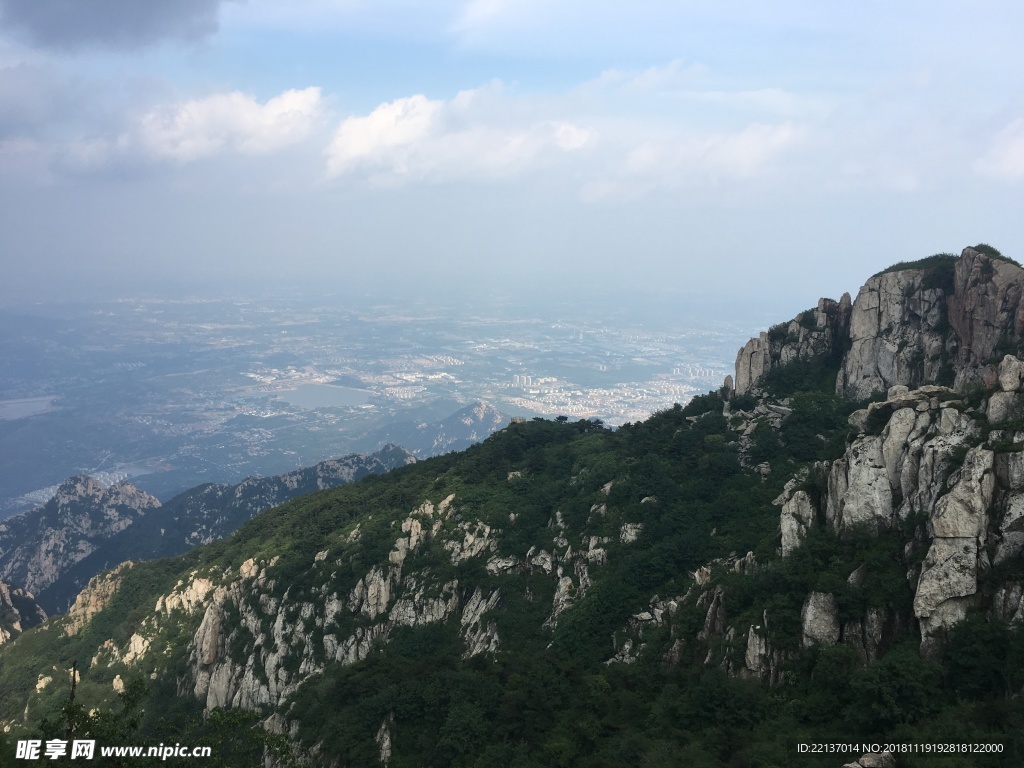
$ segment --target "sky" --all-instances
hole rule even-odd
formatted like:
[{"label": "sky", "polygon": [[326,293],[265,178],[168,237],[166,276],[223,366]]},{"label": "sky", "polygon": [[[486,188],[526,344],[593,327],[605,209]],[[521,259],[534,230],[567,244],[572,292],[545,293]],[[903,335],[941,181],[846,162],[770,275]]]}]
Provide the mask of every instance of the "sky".
[{"label": "sky", "polygon": [[802,1],[583,0],[178,0],[169,4],[121,0],[0,0],[0,302],[10,304],[123,294],[371,285],[422,294],[540,286],[573,295],[660,293],[703,301],[728,316],[760,303],[801,309],[856,288],[888,264],[985,242],[1024,262],[1024,45],[1024,5],[1003,0],[830,3]]}]

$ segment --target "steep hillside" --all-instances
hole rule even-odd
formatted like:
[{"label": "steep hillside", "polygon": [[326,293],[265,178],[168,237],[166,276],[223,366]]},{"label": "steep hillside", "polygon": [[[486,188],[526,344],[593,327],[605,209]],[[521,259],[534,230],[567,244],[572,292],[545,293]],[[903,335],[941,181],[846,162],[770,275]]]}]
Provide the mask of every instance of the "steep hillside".
[{"label": "steep hillside", "polygon": [[257,513],[295,497],[404,465],[415,460],[404,449],[388,446],[369,456],[355,454],[273,477],[247,479],[236,485],[205,485],[183,492],[165,504],[124,482],[106,488],[91,478],[72,478],[62,484],[54,498],[42,507],[0,522],[0,578],[27,588],[51,614],[65,611],[90,578],[126,560],[143,560],[180,554],[197,545],[224,537]]},{"label": "steep hillside", "polygon": [[[846,300],[821,304],[741,352],[735,384],[614,431],[588,421],[514,422],[479,445],[290,501],[251,519],[230,536],[173,559],[124,565],[91,581],[68,612],[0,647],[0,720],[15,733],[63,734],[66,724],[54,718],[68,697],[64,677],[77,661],[82,715],[72,724],[83,732],[132,718],[119,712],[142,696],[138,741],[216,743],[224,750],[266,748],[275,761],[334,766],[779,766],[797,764],[796,743],[997,743],[1000,751],[981,754],[872,756],[856,752],[801,756],[806,766],[1010,766],[1024,763],[1024,527],[1024,363],[1011,354],[991,363],[978,340],[944,348],[960,389],[921,380],[890,384],[880,366],[861,374],[851,361],[863,307]],[[961,257],[886,272],[905,285],[942,284],[944,269],[993,260],[972,248]],[[881,328],[888,340],[924,338],[898,324]],[[848,399],[853,381],[870,383],[873,399]],[[968,284],[956,301],[984,305]],[[226,711],[241,725],[263,728],[224,730]],[[1013,341],[1015,331],[986,332]]]}]

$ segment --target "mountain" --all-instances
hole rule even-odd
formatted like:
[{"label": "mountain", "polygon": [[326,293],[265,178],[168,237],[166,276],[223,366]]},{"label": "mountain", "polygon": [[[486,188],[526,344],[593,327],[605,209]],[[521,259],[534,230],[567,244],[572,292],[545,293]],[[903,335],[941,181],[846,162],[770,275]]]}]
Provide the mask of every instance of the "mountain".
[{"label": "mountain", "polygon": [[941,254],[914,262],[902,262],[870,278],[851,305],[848,293],[838,302],[826,298],[788,323],[779,324],[747,343],[737,356],[735,388],[742,395],[773,368],[788,361],[842,357],[835,392],[851,399],[863,399],[897,384],[918,387],[925,384],[942,384],[964,392],[972,386],[993,386],[994,364],[1006,353],[1024,354],[1024,286],[1019,265],[989,246],[965,249],[960,256]]},{"label": "mountain", "polygon": [[384,472],[415,460],[406,450],[390,445],[369,456],[355,454],[273,477],[249,478],[236,485],[207,484],[181,493],[162,506],[157,499],[123,482],[106,488],[91,478],[79,477],[66,480],[46,506],[0,521],[0,578],[26,587],[50,613],[64,612],[91,577],[124,561],[149,559],[178,555],[194,547],[224,537],[257,513],[300,495],[350,482],[368,474]]},{"label": "mountain", "polygon": [[40,508],[8,518],[0,522],[0,578],[23,587],[36,595],[50,586],[70,567],[93,552],[105,541],[131,526],[149,512],[160,507],[160,501],[126,483],[118,483],[107,488],[90,477],[73,477],[61,484],[53,498]]},{"label": "mountain", "polygon": [[389,425],[374,432],[363,439],[362,444],[374,449],[385,444],[400,444],[418,458],[422,458],[465,449],[507,425],[511,419],[491,405],[478,401],[439,421],[433,422],[412,422],[404,421]]},{"label": "mountain", "polygon": [[[588,422],[515,422],[475,446],[298,498],[255,516],[230,536],[173,558],[123,565],[90,581],[70,610],[0,647],[0,722],[13,733],[65,734],[67,687],[42,683],[78,663],[76,732],[139,720],[134,742],[216,744],[227,764],[286,763],[289,754],[315,766],[537,766],[1010,766],[1024,762],[1024,364],[1018,353],[1013,298],[1024,285],[1024,269],[979,246],[954,256],[904,264],[871,279],[855,300],[826,301],[747,344],[723,388],[614,431]],[[979,745],[977,753],[924,754],[934,744]],[[956,312],[964,305],[1010,326],[990,328]],[[848,745],[800,755],[796,744]],[[894,754],[874,754],[871,744],[905,744]]]}]

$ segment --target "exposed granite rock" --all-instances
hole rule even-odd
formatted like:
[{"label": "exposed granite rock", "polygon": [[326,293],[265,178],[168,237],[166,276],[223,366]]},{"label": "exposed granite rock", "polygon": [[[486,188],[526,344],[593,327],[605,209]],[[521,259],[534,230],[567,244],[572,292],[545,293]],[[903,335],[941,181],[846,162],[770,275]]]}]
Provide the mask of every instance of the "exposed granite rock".
[{"label": "exposed granite rock", "polygon": [[489,611],[497,607],[500,602],[500,591],[494,590],[485,599],[481,590],[478,586],[465,605],[460,621],[466,642],[466,650],[463,657],[467,658],[487,653],[493,653],[498,650],[499,638],[495,622],[484,622],[484,615]]},{"label": "exposed granite rock", "polygon": [[720,586],[716,586],[712,591],[703,593],[697,603],[699,607],[708,606],[703,627],[696,636],[700,640],[706,642],[712,637],[724,633],[727,625],[727,617],[724,604],[724,591]]},{"label": "exposed granite rock", "polygon": [[627,544],[635,542],[639,536],[643,527],[643,523],[630,523],[623,523],[620,529],[619,539],[622,543]]},{"label": "exposed granite rock", "polygon": [[126,483],[118,483],[107,488],[90,477],[73,477],[62,483],[54,497],[44,506],[12,517],[0,522],[0,579],[20,585],[31,593],[38,595],[107,540],[130,526],[139,518],[161,505],[157,499]]},{"label": "exposed granite rock", "polygon": [[894,756],[889,751],[878,753],[864,753],[857,761],[844,764],[841,768],[895,768],[896,764]]},{"label": "exposed granite rock", "polygon": [[893,498],[882,447],[883,439],[879,436],[868,436],[857,439],[848,449],[845,455],[834,462],[828,480],[828,492],[826,504],[826,518],[828,523],[837,529],[863,524],[881,527],[891,524],[893,509]]},{"label": "exposed granite rock", "polygon": [[891,640],[891,636],[894,630],[894,622],[890,621],[885,610],[880,608],[869,608],[862,620],[855,620],[843,623],[841,631],[841,642],[853,650],[862,664],[868,664],[878,660],[887,648]]},{"label": "exposed granite rock", "polygon": [[816,644],[827,646],[835,645],[840,639],[840,628],[838,616],[838,607],[834,595],[830,593],[812,592],[806,598],[801,612],[802,632],[802,644],[805,648]]},{"label": "exposed granite rock", "polygon": [[993,598],[991,611],[993,618],[1001,622],[1024,622],[1024,587],[1018,582],[1010,582],[999,587]]},{"label": "exposed granite rock", "polygon": [[796,360],[808,360],[833,353],[847,336],[851,313],[850,295],[845,293],[839,302],[829,299],[820,299],[816,307],[803,313],[787,324],[773,328],[771,332],[762,332],[758,338],[752,339],[739,351],[736,361],[735,392],[740,395],[748,393],[773,367]]},{"label": "exposed granite rock", "polygon": [[952,455],[977,434],[977,426],[970,416],[950,407],[943,407],[944,399],[955,396],[951,389],[926,385],[918,390],[909,391],[904,387],[894,387],[886,401],[872,404],[868,410],[871,419],[888,418],[880,435],[860,435],[851,443],[843,457],[833,462],[829,475],[825,507],[826,521],[839,531],[857,524],[867,524],[881,531],[914,512],[931,513],[953,466]]},{"label": "exposed granite rock", "polygon": [[[366,658],[375,643],[386,641],[395,627],[435,624],[456,616],[466,648],[464,657],[496,652],[500,641],[495,623],[486,616],[501,604],[500,591],[464,590],[455,579],[438,584],[425,569],[411,569],[408,562],[433,539],[458,562],[485,555],[493,549],[495,530],[476,522],[458,521],[450,496],[437,505],[425,501],[397,526],[402,534],[395,541],[386,563],[372,566],[344,596],[330,590],[325,582],[318,600],[283,600],[274,596],[273,563],[247,561],[239,567],[238,576],[211,590],[197,577],[188,588],[181,585],[156,603],[161,615],[184,601],[185,594],[201,594],[205,613],[189,645],[188,675],[182,687],[211,708],[224,706],[251,709],[279,703],[311,675],[319,674],[327,663],[351,664]],[[571,605],[573,597],[590,585],[585,563],[580,559],[562,558],[574,564],[578,586],[556,566],[562,587],[562,610]],[[345,615],[359,617],[358,625],[342,634],[338,630]],[[314,560],[314,568],[332,568],[330,549],[326,557]],[[322,632],[322,647],[318,650],[308,639],[315,632]],[[510,568],[529,567],[515,558],[507,558]],[[561,612],[556,604],[553,619]]]},{"label": "exposed granite rock", "polygon": [[575,586],[572,580],[569,576],[560,576],[557,583],[552,603],[552,610],[551,614],[543,626],[554,627],[560,614],[570,607],[574,601]]},{"label": "exposed granite rock", "polygon": [[119,565],[107,573],[93,578],[86,587],[78,596],[66,616],[66,622],[63,629],[64,634],[70,636],[77,634],[91,619],[94,615],[104,609],[112,597],[119,588],[123,574],[135,564],[129,561]]},{"label": "exposed granite rock", "polygon": [[809,529],[813,526],[816,516],[816,511],[810,497],[806,491],[798,490],[783,503],[780,518],[781,546],[781,553],[784,558],[797,548]]},{"label": "exposed granite rock", "polygon": [[392,733],[394,729],[394,716],[392,712],[385,718],[377,732],[375,739],[378,747],[378,758],[381,765],[385,766],[389,765],[392,754]]},{"label": "exposed granite rock", "polygon": [[1024,331],[1024,270],[1012,263],[990,257],[967,247],[955,265],[955,291],[949,302],[949,322],[959,341],[956,363],[957,374],[955,388],[962,390],[973,383],[984,383],[986,368],[1002,342],[1019,343]]},{"label": "exposed granite rock", "polygon": [[[966,247],[959,258],[945,267],[897,269],[873,276],[864,284],[851,306],[847,297],[838,303],[822,298],[817,308],[750,341],[738,352],[734,388],[739,395],[748,392],[774,367],[790,360],[843,355],[835,391],[856,401],[899,384],[914,388],[941,382],[963,391],[977,383],[995,390],[997,374],[992,360],[998,348],[1007,344],[1018,348],[1024,339],[1024,268]],[[1004,391],[1018,390],[1020,385],[1002,385]]]},{"label": "exposed granite rock", "polygon": [[[854,303],[850,327],[850,350],[845,356],[836,391],[856,400],[898,383],[916,387],[956,375],[952,386],[960,392],[973,384],[985,384],[992,389],[991,359],[1001,343],[1019,344],[1024,330],[1024,270],[1012,263],[966,248],[954,264],[951,284],[931,286],[923,269],[893,271],[873,277],[865,284]],[[1003,386],[1003,390],[1018,389],[1019,385]]]},{"label": "exposed granite rock", "polygon": [[955,342],[949,335],[945,291],[940,287],[929,287],[926,270],[910,269],[883,273],[870,278],[862,288],[853,304],[849,328],[849,351],[845,354],[837,383],[837,392],[854,400],[864,399],[895,384],[901,384],[915,387],[936,382],[947,359],[955,349]]},{"label": "exposed granite rock", "polygon": [[[635,662],[647,646],[644,637],[648,630],[665,626],[675,614],[684,598],[677,597],[664,601],[656,595],[650,600],[648,609],[632,615],[623,631],[614,634],[612,639],[615,653],[605,664],[620,663],[629,664]],[[678,663],[680,654],[685,643],[684,639],[676,637],[674,626],[672,630],[673,645],[665,659],[671,663]]]},{"label": "exposed granite rock", "polygon": [[743,658],[743,667],[735,672],[741,677],[756,679],[769,684],[777,684],[782,678],[782,668],[785,658],[782,654],[773,649],[772,645],[767,636],[768,628],[767,615],[763,615],[763,625],[748,627],[747,640]]}]

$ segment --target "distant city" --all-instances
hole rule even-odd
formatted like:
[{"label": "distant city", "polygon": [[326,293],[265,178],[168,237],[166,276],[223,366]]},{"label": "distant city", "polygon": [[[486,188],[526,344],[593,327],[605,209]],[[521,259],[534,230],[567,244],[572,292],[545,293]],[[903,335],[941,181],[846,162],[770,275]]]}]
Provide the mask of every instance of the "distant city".
[{"label": "distant city", "polygon": [[622,319],[557,318],[508,306],[463,313],[429,303],[346,308],[297,300],[178,301],[132,300],[3,316],[0,350],[8,362],[0,376],[0,453],[7,457],[0,481],[0,516],[43,503],[66,476],[87,472],[107,483],[127,479],[162,498],[203,481],[230,482],[251,474],[274,474],[350,452],[374,450],[380,432],[396,425],[421,426],[446,417],[473,402],[482,401],[510,416],[593,418],[612,426],[638,420],[720,385],[750,327],[678,328],[664,331]]}]

